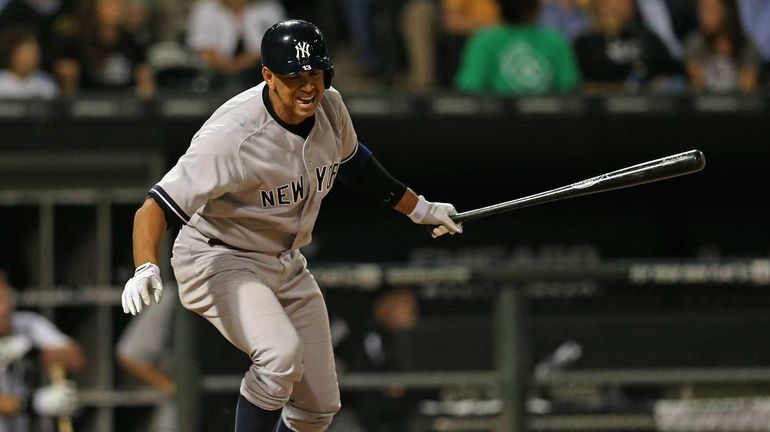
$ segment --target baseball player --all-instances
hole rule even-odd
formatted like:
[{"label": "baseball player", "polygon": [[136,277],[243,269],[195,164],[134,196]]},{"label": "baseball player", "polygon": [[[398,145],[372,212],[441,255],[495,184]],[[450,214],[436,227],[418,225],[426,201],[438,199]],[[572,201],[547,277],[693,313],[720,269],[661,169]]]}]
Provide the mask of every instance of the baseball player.
[{"label": "baseball player", "polygon": [[135,315],[153,300],[159,303],[163,290],[156,257],[166,227],[180,222],[182,226],[173,246],[172,262],[183,306],[209,320],[225,338],[253,360],[242,381],[236,411],[236,432],[273,432],[278,424],[278,431],[325,432],[340,405],[327,312],[322,295],[299,249],[309,243],[320,205],[337,179],[376,198],[420,224],[434,225],[433,236],[463,232],[450,217],[457,212],[451,204],[430,202],[392,177],[359,141],[340,93],[330,86],[334,71],[321,30],[307,21],[289,20],[277,23],[265,32],[261,45],[263,83],[245,91],[224,103],[192,138],[191,145],[174,167],[153,187],[135,217],[133,235],[135,274],[126,284],[122,300],[124,312]]}]

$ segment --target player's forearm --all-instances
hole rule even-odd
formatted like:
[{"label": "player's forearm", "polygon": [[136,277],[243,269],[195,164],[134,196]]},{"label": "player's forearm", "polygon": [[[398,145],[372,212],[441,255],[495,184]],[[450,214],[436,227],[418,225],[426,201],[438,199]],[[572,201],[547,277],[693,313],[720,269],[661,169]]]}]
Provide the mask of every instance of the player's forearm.
[{"label": "player's forearm", "polygon": [[402,197],[394,207],[395,210],[403,214],[407,215],[411,213],[414,209],[419,199],[418,195],[410,188],[407,188]]},{"label": "player's forearm", "polygon": [[142,206],[137,211],[134,218],[133,239],[133,253],[134,263],[137,267],[148,262],[158,264],[158,253],[166,228],[165,214],[159,205],[152,199],[146,199]]}]

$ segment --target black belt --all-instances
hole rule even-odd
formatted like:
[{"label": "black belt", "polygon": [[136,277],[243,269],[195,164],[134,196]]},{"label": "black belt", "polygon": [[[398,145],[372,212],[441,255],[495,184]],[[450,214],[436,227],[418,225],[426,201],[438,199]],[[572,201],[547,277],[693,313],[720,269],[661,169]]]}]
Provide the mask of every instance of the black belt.
[{"label": "black belt", "polygon": [[232,249],[244,252],[254,252],[249,250],[233,246],[225,242],[218,239],[213,238],[209,238],[207,242],[211,246],[223,246]]}]

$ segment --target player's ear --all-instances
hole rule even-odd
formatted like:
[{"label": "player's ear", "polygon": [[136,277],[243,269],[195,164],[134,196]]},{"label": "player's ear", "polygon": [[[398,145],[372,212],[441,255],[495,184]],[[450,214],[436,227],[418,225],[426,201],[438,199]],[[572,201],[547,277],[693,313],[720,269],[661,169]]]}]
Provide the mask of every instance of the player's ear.
[{"label": "player's ear", "polygon": [[267,84],[270,89],[275,90],[275,81],[274,83],[275,76],[267,67],[263,66],[261,71],[263,79]]}]

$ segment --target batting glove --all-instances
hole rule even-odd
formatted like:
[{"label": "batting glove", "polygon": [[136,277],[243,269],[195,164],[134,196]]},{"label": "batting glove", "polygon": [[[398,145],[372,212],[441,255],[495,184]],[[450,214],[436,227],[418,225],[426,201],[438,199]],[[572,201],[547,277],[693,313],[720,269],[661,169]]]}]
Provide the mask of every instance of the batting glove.
[{"label": "batting glove", "polygon": [[122,304],[124,313],[129,314],[136,315],[141,312],[143,308],[142,303],[149,306],[151,302],[150,294],[152,293],[156,303],[160,302],[163,288],[160,276],[160,271],[157,265],[147,262],[136,269],[134,276],[126,284],[122,296]]},{"label": "batting glove", "polygon": [[416,224],[437,225],[432,231],[432,237],[436,238],[448,233],[452,235],[463,232],[461,224],[455,223],[450,217],[458,213],[452,204],[427,201],[421,194],[414,209],[408,216]]},{"label": "batting glove", "polygon": [[71,381],[66,381],[53,384],[37,389],[33,395],[32,406],[35,412],[40,415],[56,417],[71,416],[77,409],[79,404],[79,400],[76,389],[75,383]]}]

